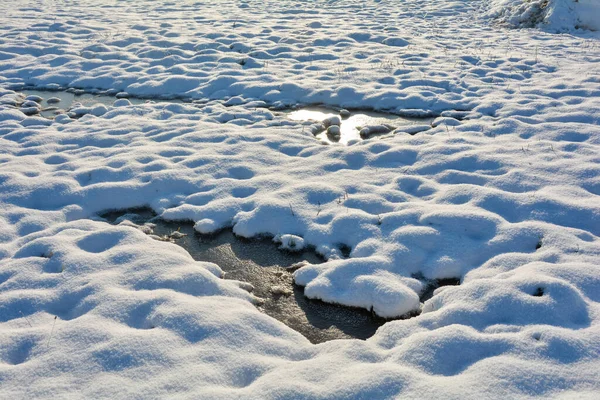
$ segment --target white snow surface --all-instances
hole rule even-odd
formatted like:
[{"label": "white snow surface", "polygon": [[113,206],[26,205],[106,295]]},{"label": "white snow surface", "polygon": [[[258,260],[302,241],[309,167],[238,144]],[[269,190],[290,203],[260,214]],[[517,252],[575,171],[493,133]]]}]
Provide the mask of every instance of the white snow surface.
[{"label": "white snow surface", "polygon": [[[600,40],[598,32],[576,28],[571,17],[567,35],[532,29],[505,29],[489,18],[491,10],[514,4],[505,0],[308,1],[120,2],[84,1],[0,1],[0,221],[0,398],[242,398],[246,399],[505,398],[597,398],[600,390]],[[197,230],[206,234],[228,226],[245,238],[261,234],[300,239],[328,258],[324,264],[302,266],[294,275],[309,297],[369,309],[384,317],[396,317],[422,309],[421,316],[386,323],[370,340],[337,340],[317,345],[257,309],[243,282],[224,280],[217,264],[196,262],[176,244],[155,241],[131,223],[112,226],[93,217],[100,211],[148,205],[166,219],[193,220]],[[320,145],[303,125],[260,106],[313,103],[439,116],[428,131],[330,146]],[[137,96],[186,97],[201,100],[200,104],[133,104],[122,98],[112,106],[81,107],[79,120],[63,115],[52,121],[22,113],[14,89],[24,85],[53,89],[64,87],[107,89]],[[461,286],[441,288],[422,306],[417,297],[424,288],[417,275],[430,279],[460,277]],[[340,244],[351,247],[350,259],[341,256]],[[557,11],[564,2],[549,0],[548,6]],[[580,1],[594,13],[596,3]]]}]

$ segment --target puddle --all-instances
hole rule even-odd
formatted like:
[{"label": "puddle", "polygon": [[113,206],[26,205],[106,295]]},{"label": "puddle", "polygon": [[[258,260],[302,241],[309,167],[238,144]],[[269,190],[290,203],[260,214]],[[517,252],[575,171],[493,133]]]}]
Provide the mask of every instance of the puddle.
[{"label": "puddle", "polygon": [[433,118],[409,118],[387,113],[375,112],[361,110],[356,112],[345,110],[336,111],[321,107],[309,107],[288,112],[287,117],[292,120],[308,122],[305,129],[309,129],[314,134],[316,138],[326,143],[333,143],[338,142],[345,145],[376,136],[382,137],[401,132],[412,134],[430,129]]},{"label": "puddle", "polygon": [[[40,116],[51,119],[59,114],[67,112],[79,103],[83,106],[92,106],[96,104],[102,104],[108,107],[113,105],[114,102],[119,99],[115,94],[99,93],[90,93],[79,90],[71,89],[60,91],[37,90],[31,89],[24,89],[17,92],[24,96],[24,101],[21,105],[22,109],[31,109],[27,114]],[[43,100],[36,102],[39,106],[37,111],[32,108],[36,107],[22,107],[27,104],[25,99],[31,96],[36,96]],[[144,104],[152,100],[143,99],[132,97],[126,97],[134,105]],[[182,100],[175,99],[173,100],[158,100],[155,102],[183,103]]]},{"label": "puddle", "polygon": [[129,213],[136,213],[137,217],[132,215],[127,217],[138,225],[150,221],[155,224],[154,235],[167,236],[177,230],[186,236],[172,240],[188,251],[195,260],[217,263],[226,273],[225,278],[248,282],[254,286],[253,294],[266,300],[257,307],[267,314],[277,319],[305,336],[313,343],[321,343],[329,340],[354,338],[365,339],[370,337],[387,321],[363,309],[340,306],[306,298],[303,293],[303,288],[293,284],[291,272],[285,269],[297,263],[305,260],[311,263],[319,263],[323,261],[317,254],[309,250],[293,253],[279,250],[277,245],[270,239],[246,239],[235,236],[231,230],[224,230],[214,235],[201,235],[194,230],[192,222],[173,222],[160,219],[153,219],[154,213],[147,208],[109,213],[101,215],[111,223],[120,222],[119,217]]}]

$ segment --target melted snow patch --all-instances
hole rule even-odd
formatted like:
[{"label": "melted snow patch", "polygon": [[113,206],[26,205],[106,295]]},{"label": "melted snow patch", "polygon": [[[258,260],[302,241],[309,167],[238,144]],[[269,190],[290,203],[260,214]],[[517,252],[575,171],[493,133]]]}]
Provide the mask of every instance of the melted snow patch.
[{"label": "melted snow patch", "polygon": [[288,112],[287,117],[292,120],[304,122],[304,127],[319,140],[324,143],[334,143],[338,142],[345,145],[350,145],[372,137],[398,133],[405,133],[414,134],[431,128],[432,118],[408,118],[386,113],[360,110],[355,112],[343,109],[336,112],[330,109],[321,107],[307,107]]}]

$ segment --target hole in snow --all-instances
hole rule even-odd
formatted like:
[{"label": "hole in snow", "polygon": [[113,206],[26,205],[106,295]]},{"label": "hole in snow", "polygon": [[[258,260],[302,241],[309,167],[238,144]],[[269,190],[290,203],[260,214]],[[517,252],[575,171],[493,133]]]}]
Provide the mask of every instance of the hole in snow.
[{"label": "hole in snow", "polygon": [[338,249],[340,250],[342,257],[347,258],[349,258],[352,250],[350,246],[347,245],[342,243],[338,245]]},{"label": "hole in snow", "polygon": [[231,230],[224,230],[213,235],[201,235],[193,229],[193,223],[181,221],[170,222],[157,218],[150,209],[137,209],[106,213],[101,216],[112,223],[120,223],[125,219],[140,225],[151,220],[154,234],[166,238],[170,236],[173,241],[188,251],[195,260],[212,262],[219,265],[226,273],[226,278],[250,283],[254,287],[253,294],[265,300],[259,307],[265,313],[279,320],[305,336],[313,343],[321,343],[329,340],[353,338],[365,339],[373,335],[386,320],[373,315],[369,310],[340,306],[306,298],[303,293],[303,288],[293,284],[291,272],[288,268],[304,260],[313,263],[319,263],[323,260],[315,253],[309,250],[294,253],[279,250],[277,245],[271,239],[263,238],[249,240],[235,236]]},{"label": "hole in snow", "polygon": [[[443,278],[445,279],[428,280],[424,281],[425,285],[425,288],[423,292],[420,297],[420,301],[424,302],[428,300],[433,297],[435,290],[441,287],[446,286],[456,286],[460,285],[460,278]],[[422,279],[422,276],[413,276],[417,279]]]}]

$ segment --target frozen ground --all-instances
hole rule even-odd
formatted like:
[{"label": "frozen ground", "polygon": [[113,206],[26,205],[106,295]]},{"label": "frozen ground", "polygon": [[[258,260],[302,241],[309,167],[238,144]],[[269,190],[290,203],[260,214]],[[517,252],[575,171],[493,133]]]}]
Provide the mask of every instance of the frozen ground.
[{"label": "frozen ground", "polygon": [[[600,33],[576,28],[598,11],[595,3],[580,1],[584,14],[565,1],[550,0],[546,8],[556,13],[565,4],[564,25],[508,21],[516,1],[492,0],[323,1],[107,2],[96,1],[1,1],[0,68],[0,394],[7,398],[384,398],[399,396],[410,398],[597,398],[600,388]],[[167,219],[192,219],[201,233],[232,225],[237,235],[279,234],[285,245],[314,245],[329,261],[300,268],[294,275],[308,296],[368,309],[392,318],[422,308],[420,317],[387,323],[368,341],[342,340],[313,345],[297,332],[258,311],[245,283],[222,280],[219,266],[196,262],[176,245],[156,241],[135,227],[90,220],[98,211],[147,205]],[[301,123],[285,120],[262,106],[284,107],[298,102],[380,109],[406,115],[436,116],[429,131],[344,145],[320,145]],[[81,107],[82,119],[26,117],[14,90],[25,86],[94,88],[146,97],[187,97],[200,103],[131,105],[123,99],[111,106]],[[422,306],[417,299],[423,285],[415,278],[461,277],[461,286],[443,288]],[[340,245],[353,249],[349,259],[341,258]],[[506,26],[537,26],[533,29],[510,29]]]}]

